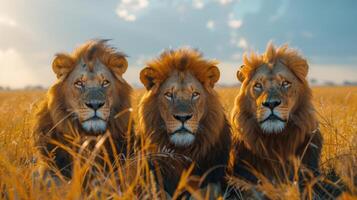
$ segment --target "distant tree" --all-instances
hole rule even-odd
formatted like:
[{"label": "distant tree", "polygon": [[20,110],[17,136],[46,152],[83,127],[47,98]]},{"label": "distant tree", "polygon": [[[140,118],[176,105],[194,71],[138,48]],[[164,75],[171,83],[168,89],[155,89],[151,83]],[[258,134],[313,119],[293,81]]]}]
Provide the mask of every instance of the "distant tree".
[{"label": "distant tree", "polygon": [[28,90],[32,91],[37,90],[44,90],[44,87],[40,85],[27,85],[29,86],[25,86],[24,89],[24,90]]},{"label": "distant tree", "polygon": [[357,85],[357,81],[351,81],[345,80],[343,83],[343,85],[352,86],[353,85]]},{"label": "distant tree", "polygon": [[325,81],[324,84],[326,86],[334,86],[337,84],[332,81]]},{"label": "distant tree", "polygon": [[311,86],[312,85],[316,85],[318,82],[318,80],[314,78],[311,78],[310,81]]}]

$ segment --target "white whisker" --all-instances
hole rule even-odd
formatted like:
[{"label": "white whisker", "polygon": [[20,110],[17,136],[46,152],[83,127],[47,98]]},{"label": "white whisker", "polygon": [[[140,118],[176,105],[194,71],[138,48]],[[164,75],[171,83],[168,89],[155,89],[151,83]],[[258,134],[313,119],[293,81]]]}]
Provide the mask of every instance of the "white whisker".
[{"label": "white whisker", "polygon": [[176,133],[171,136],[170,137],[170,141],[174,144],[178,146],[188,146],[192,144],[195,139],[195,136],[190,133]]}]

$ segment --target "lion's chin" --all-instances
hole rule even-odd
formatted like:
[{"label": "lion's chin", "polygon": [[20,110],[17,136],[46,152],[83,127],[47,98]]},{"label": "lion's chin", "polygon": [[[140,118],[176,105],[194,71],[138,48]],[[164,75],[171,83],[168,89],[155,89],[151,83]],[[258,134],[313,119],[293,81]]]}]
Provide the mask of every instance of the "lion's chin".
[{"label": "lion's chin", "polygon": [[180,132],[178,133],[174,133],[174,134],[170,136],[170,142],[177,146],[184,147],[191,145],[194,141],[195,140],[195,136],[192,134],[187,132],[183,133],[184,132]]},{"label": "lion's chin", "polygon": [[91,119],[82,123],[82,126],[84,130],[88,133],[96,134],[100,134],[105,132],[107,127],[107,124],[104,120],[100,119]]},{"label": "lion's chin", "polygon": [[284,130],[285,126],[285,122],[284,122],[277,120],[268,120],[260,124],[261,130],[262,128],[263,133],[270,134],[276,134],[280,133]]}]

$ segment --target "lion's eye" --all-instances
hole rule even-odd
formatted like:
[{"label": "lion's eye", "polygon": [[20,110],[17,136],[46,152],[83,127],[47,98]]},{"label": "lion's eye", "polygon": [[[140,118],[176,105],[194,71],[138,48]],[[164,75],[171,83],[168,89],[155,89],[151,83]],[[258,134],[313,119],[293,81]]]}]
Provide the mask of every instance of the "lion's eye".
[{"label": "lion's eye", "polygon": [[79,80],[74,83],[75,87],[79,88],[83,88],[84,86],[84,82],[80,80]]},{"label": "lion's eye", "polygon": [[171,100],[172,100],[173,96],[174,95],[170,92],[166,92],[164,95],[166,99]]},{"label": "lion's eye", "polygon": [[108,87],[110,84],[111,83],[107,80],[104,80],[102,84],[102,87]]},{"label": "lion's eye", "polygon": [[283,86],[281,87],[288,88],[291,86],[291,82],[287,81],[283,81],[281,85]]},{"label": "lion's eye", "polygon": [[201,93],[195,92],[193,92],[192,95],[192,99],[195,100],[199,98],[200,94]]},{"label": "lion's eye", "polygon": [[254,88],[255,90],[259,91],[263,89],[263,85],[260,83],[255,83]]}]

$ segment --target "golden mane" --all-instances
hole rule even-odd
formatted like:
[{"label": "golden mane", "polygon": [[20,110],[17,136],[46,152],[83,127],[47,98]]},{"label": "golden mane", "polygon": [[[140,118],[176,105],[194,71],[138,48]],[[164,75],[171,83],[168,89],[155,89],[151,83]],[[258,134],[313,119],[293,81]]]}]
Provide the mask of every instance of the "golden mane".
[{"label": "golden mane", "polygon": [[[192,147],[185,150],[185,155],[193,156],[191,158],[196,159],[205,156],[212,146],[222,143],[222,145],[228,145],[222,142],[228,138],[220,138],[222,131],[230,128],[225,117],[224,111],[217,94],[213,89],[213,85],[218,79],[214,83],[212,80],[212,76],[210,68],[215,66],[218,62],[214,61],[207,61],[202,58],[202,54],[197,51],[186,48],[175,51],[171,50],[161,54],[159,58],[152,61],[147,64],[148,68],[156,70],[155,80],[151,80],[156,84],[159,85],[165,81],[174,70],[185,71],[189,71],[205,86],[205,90],[207,94],[206,105],[206,110],[207,112],[200,122],[200,129],[197,135],[197,144],[192,145]],[[160,116],[158,109],[157,99],[158,92],[154,92],[148,91],[143,97],[139,106],[139,128],[141,133],[150,135],[153,143],[160,146],[169,145],[169,141],[166,129],[162,128],[163,121]],[[144,83],[147,80],[141,79]],[[208,132],[209,134],[204,134]]]},{"label": "golden mane", "polygon": [[[116,48],[110,46],[105,43],[109,40],[91,40],[76,48],[71,54],[65,53],[60,53],[56,54],[55,58],[52,64],[54,70],[57,75],[64,73],[60,71],[54,66],[61,66],[65,73],[68,73],[72,71],[78,62],[82,59],[88,64],[89,68],[92,68],[96,60],[100,60],[103,65],[107,66],[111,70],[116,73],[123,74],[126,70],[128,66],[128,62],[125,58],[126,56],[124,53],[116,51]],[[65,58],[63,59],[55,59],[57,58]]]},{"label": "golden mane", "polygon": [[[244,55],[244,64],[237,73],[237,78],[243,82],[239,93],[236,98],[234,107],[231,116],[232,125],[235,131],[234,142],[237,148],[235,153],[236,159],[240,159],[244,160],[257,169],[262,175],[273,176],[278,170],[271,160],[286,162],[293,161],[290,159],[302,159],[304,150],[309,147],[310,142],[314,142],[321,151],[322,139],[318,127],[318,123],[312,101],[312,92],[305,77],[307,76],[308,66],[306,60],[300,56],[296,50],[290,49],[285,45],[277,49],[271,44],[269,44],[266,52],[262,55],[258,55],[253,52],[250,56]],[[281,62],[291,70],[302,84],[298,94],[293,98],[296,98],[296,104],[292,109],[286,127],[283,132],[277,135],[273,135],[263,134],[259,124],[252,113],[251,105],[255,103],[249,96],[249,92],[247,86],[255,71],[264,64],[272,66],[278,61]],[[303,162],[314,162],[318,162],[320,158],[313,156],[312,160],[303,160]]]},{"label": "golden mane", "polygon": [[[195,169],[193,175],[201,176],[210,169],[215,166],[217,170],[212,170],[205,183],[212,181],[217,182],[224,178],[225,167],[228,162],[231,139],[231,131],[230,126],[226,118],[223,107],[216,92],[213,88],[219,77],[219,69],[215,66],[217,62],[203,59],[201,54],[198,51],[185,48],[174,51],[166,51],[158,58],[148,63],[146,68],[144,68],[140,74],[141,80],[148,90],[141,99],[139,106],[139,124],[138,128],[141,135],[150,140],[154,147],[154,151],[159,152],[164,149],[169,149],[174,151],[178,155],[182,155],[190,161],[185,160],[181,163],[174,159],[168,157],[163,163],[176,163],[173,170],[162,169],[164,181],[164,185],[168,187],[168,192],[171,193],[173,188],[175,188],[179,177],[184,169],[189,167],[192,163],[195,163]],[[203,86],[206,98],[204,110],[200,111],[204,113],[200,121],[199,128],[195,134],[196,138],[193,144],[184,148],[178,148],[171,144],[164,121],[160,115],[159,108],[162,105],[158,103],[161,86],[164,82],[174,71],[189,72],[198,79]]]},{"label": "golden mane", "polygon": [[[67,78],[59,78],[55,84],[51,86],[47,93],[45,98],[40,105],[36,117],[34,132],[38,137],[37,144],[42,152],[47,156],[49,149],[53,147],[50,141],[55,140],[66,145],[70,145],[65,136],[66,135],[78,135],[81,137],[86,136],[85,132],[81,131],[79,122],[73,119],[73,112],[68,107],[65,100],[71,96],[71,94],[66,94],[66,84]],[[118,70],[122,70],[127,67],[127,62],[123,53],[116,53],[113,48],[106,45],[104,40],[94,40],[86,43],[77,49],[71,54],[57,54],[52,66],[60,66],[66,70],[54,69],[59,77],[63,75],[62,72],[69,74],[80,59],[87,59],[89,62],[93,60],[98,59],[114,73],[118,73]],[[117,148],[116,150],[122,152],[127,151],[126,146],[128,130],[134,130],[127,125],[130,117],[131,99],[132,89],[128,83],[122,80],[117,79],[112,83],[116,89],[111,95],[113,102],[111,109],[111,114],[108,123],[108,129]],[[59,155],[55,157],[63,156],[68,158],[67,152],[59,151]],[[110,153],[112,149],[108,141],[105,146]],[[119,117],[114,117],[119,113],[121,113]],[[119,64],[123,67],[118,67]],[[70,174],[65,175],[70,177]]]},{"label": "golden mane", "polygon": [[238,78],[242,76],[248,79],[250,79],[255,72],[257,68],[258,68],[264,64],[268,64],[272,67],[277,62],[281,62],[291,70],[297,78],[301,81],[305,81],[305,78],[308,72],[308,65],[305,59],[300,55],[298,51],[294,49],[288,48],[288,45],[284,45],[276,49],[273,44],[269,42],[265,54],[259,55],[253,52],[249,55],[245,54],[243,56],[243,67],[238,72]]},{"label": "golden mane", "polygon": [[[265,144],[265,149],[269,151],[275,149],[276,153],[285,158],[295,152],[298,146],[302,144],[307,135],[311,134],[316,129],[318,125],[312,102],[312,92],[305,78],[307,74],[308,66],[306,60],[300,56],[296,50],[290,49],[285,45],[277,49],[270,43],[268,46],[267,50],[263,55],[259,55],[252,53],[249,57],[245,54],[244,59],[244,65],[238,72],[244,75],[245,79],[242,85],[240,93],[237,97],[235,103],[235,107],[232,113],[232,121],[234,126],[253,151],[260,155],[264,154],[264,150],[261,145],[256,145],[257,140]],[[271,64],[272,67],[278,61],[283,62],[299,79],[303,83],[301,93],[297,94],[298,102],[292,112],[291,118],[285,131],[287,134],[281,134],[281,139],[277,140],[273,137],[262,134],[260,130],[259,125],[251,116],[250,105],[251,104],[250,99],[243,95],[246,91],[246,85],[254,74],[255,70],[264,64]],[[245,131],[240,131],[241,128]]]},{"label": "golden mane", "polygon": [[[214,83],[218,81],[220,71],[216,70],[213,72],[218,73],[218,76],[215,76],[209,68],[216,66],[219,63],[216,61],[203,59],[202,55],[199,51],[188,48],[182,48],[177,50],[168,50],[163,52],[158,58],[151,61],[147,63],[147,67],[151,69],[155,70],[153,84],[160,84],[169,77],[171,73],[175,70],[182,71],[190,71],[203,85],[208,84],[213,88]],[[146,84],[147,80],[143,79],[141,75],[140,78],[142,82],[143,82],[145,86],[151,84]]]}]

